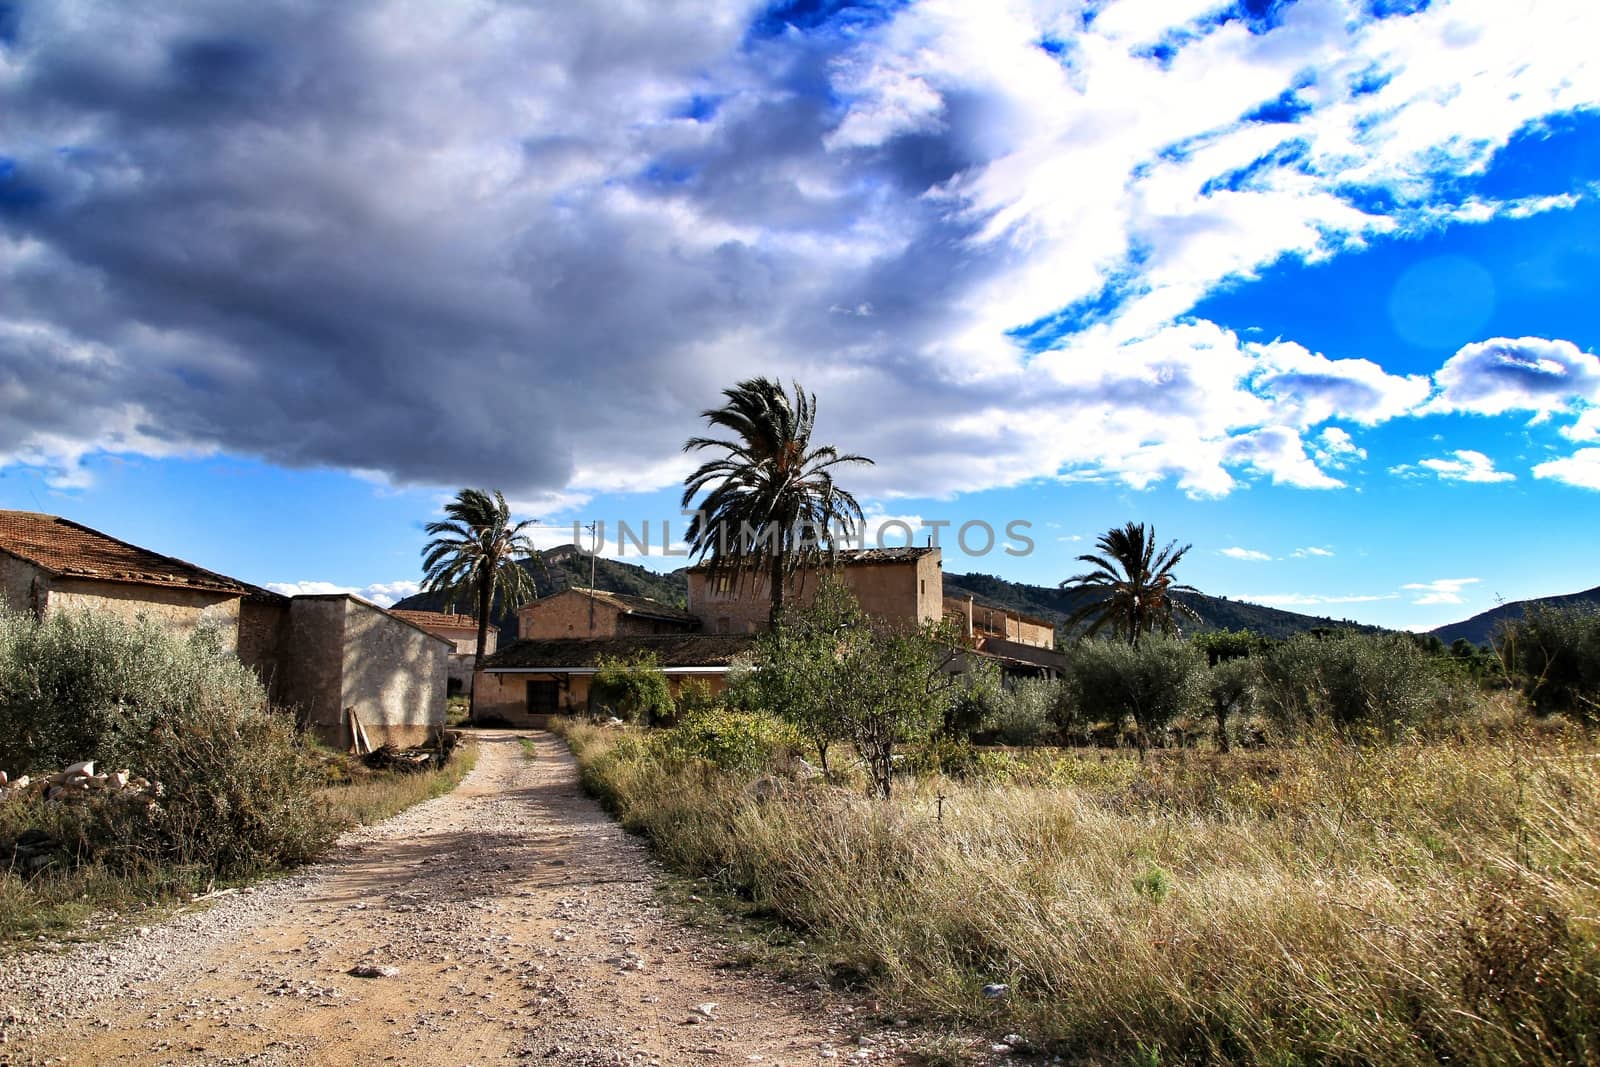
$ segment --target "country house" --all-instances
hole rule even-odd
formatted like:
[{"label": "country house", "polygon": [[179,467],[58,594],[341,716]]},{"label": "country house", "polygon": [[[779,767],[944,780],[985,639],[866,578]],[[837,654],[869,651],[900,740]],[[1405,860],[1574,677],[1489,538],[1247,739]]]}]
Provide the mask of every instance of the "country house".
[{"label": "country house", "polygon": [[372,744],[417,745],[443,724],[449,642],[361,598],[346,594],[287,597],[123,541],[67,519],[42,513],[0,510],[0,606],[42,618],[52,612],[92,612],[150,621],[175,634],[186,635],[202,625],[212,626],[225,648],[257,672],[273,700],[295,708],[301,722],[330,744],[343,746],[350,738],[350,712],[354,710]]}]

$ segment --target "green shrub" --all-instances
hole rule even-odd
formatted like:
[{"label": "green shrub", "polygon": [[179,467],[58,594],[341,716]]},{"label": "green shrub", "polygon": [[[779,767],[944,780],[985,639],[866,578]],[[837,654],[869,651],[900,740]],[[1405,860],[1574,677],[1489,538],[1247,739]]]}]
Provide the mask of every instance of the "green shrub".
[{"label": "green shrub", "polygon": [[93,861],[121,869],[158,864],[196,864],[225,877],[310,859],[327,846],[340,823],[314,795],[321,778],[295,733],[290,715],[269,705],[257,678],[204,629],[182,640],[143,620],[130,624],[101,615],[57,613],[42,622],[19,616],[0,617],[0,766],[12,772],[51,772],[73,762],[91,758],[107,769],[124,767],[163,785],[159,803],[134,815],[125,806],[106,802],[50,806],[48,832],[76,862]]},{"label": "green shrub", "polygon": [[1538,714],[1567,713],[1588,722],[1600,721],[1600,609],[1589,607],[1553,607],[1537,605],[1504,627],[1499,641],[1504,659]]},{"label": "green shrub", "polygon": [[1060,717],[1059,707],[1062,702],[1062,689],[1058,683],[1040,679],[1021,679],[1009,687],[998,689],[993,697],[984,727],[995,732],[1000,740],[1009,745],[1030,746],[1039,744],[1050,738]]},{"label": "green shrub", "polygon": [[1228,751],[1230,747],[1229,722],[1249,713],[1254,703],[1259,674],[1256,664],[1249,659],[1229,658],[1216,661],[1206,674],[1206,691],[1215,727],[1215,739],[1219,750]]},{"label": "green shrub", "polygon": [[680,687],[676,700],[677,712],[685,718],[692,718],[702,714],[721,710],[725,705],[723,695],[713,692],[709,683],[702,678],[691,678],[684,681]]},{"label": "green shrub", "polygon": [[714,709],[688,715],[676,726],[651,739],[663,755],[670,759],[704,760],[722,769],[755,773],[772,766],[798,746],[799,738],[793,729],[777,717],[765,713]]},{"label": "green shrub", "polygon": [[591,683],[589,702],[591,713],[608,708],[628,721],[653,725],[670,720],[675,712],[675,706],[666,677],[653,654],[647,653],[630,658],[608,657],[600,660]]},{"label": "green shrub", "polygon": [[1082,641],[1069,650],[1065,686],[1072,714],[1085,722],[1108,720],[1116,727],[1131,719],[1139,746],[1162,739],[1175,718],[1201,709],[1205,659],[1189,642],[1170,638],[1147,637],[1136,646],[1119,641]]},{"label": "green shrub", "polygon": [[1259,658],[1262,700],[1266,710],[1279,727],[1292,735],[1323,723],[1344,734],[1379,733],[1393,737],[1422,723],[1448,694],[1449,686],[1444,670],[1448,661],[1427,654],[1405,635],[1376,635],[1347,633],[1320,637],[1301,635],[1284,642]]}]

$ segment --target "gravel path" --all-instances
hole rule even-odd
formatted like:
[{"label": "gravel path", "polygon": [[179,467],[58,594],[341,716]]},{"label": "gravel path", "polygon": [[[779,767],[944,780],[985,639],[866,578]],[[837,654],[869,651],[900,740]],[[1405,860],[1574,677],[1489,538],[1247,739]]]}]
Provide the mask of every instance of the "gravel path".
[{"label": "gravel path", "polygon": [[526,759],[515,733],[487,733],[481,738],[479,764],[456,791],[344,838],[335,859],[111,942],[80,946],[57,956],[23,956],[0,962],[0,1063],[273,1064],[420,1063],[455,1065],[536,1061],[555,1065],[902,1062],[902,1035],[854,1026],[850,1007],[815,993],[726,969],[726,945],[672,920],[655,897],[660,873],[639,843],[619,830],[579,789],[573,762],[563,743],[547,734],[533,735],[537,758]]}]

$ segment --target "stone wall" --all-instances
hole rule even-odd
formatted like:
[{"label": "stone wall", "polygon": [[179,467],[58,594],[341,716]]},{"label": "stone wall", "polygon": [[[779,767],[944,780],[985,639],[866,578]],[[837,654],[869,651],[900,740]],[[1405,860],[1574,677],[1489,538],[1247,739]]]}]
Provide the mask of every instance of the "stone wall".
[{"label": "stone wall", "polygon": [[113,615],[129,621],[142,617],[179,636],[187,635],[204,621],[215,624],[224,649],[236,653],[239,630],[240,598],[238,594],[116,582],[107,582],[57,576],[50,582],[48,611],[86,611]]},{"label": "stone wall", "polygon": [[0,605],[12,612],[38,615],[44,606],[39,600],[46,595],[48,579],[35,565],[5,553],[0,553]]},{"label": "stone wall", "polygon": [[283,701],[283,677],[288,654],[289,600],[285,598],[254,596],[242,599],[239,610],[238,655],[240,661],[254,669],[274,703]]},{"label": "stone wall", "polygon": [[375,746],[387,742],[401,746],[423,743],[444,721],[449,657],[452,645],[373,606],[353,598],[344,598],[344,639],[342,663],[341,709],[356,708],[370,742]]},{"label": "stone wall", "polygon": [[[837,571],[867,614],[893,628],[908,628],[939,619],[943,601],[942,571],[939,553],[935,552],[914,560],[847,565]],[[688,576],[688,609],[698,617],[707,633],[752,633],[766,628],[770,613],[770,582],[765,576],[747,575],[741,584],[733,575],[710,576],[704,572],[691,571]],[[809,604],[815,595],[823,572],[807,568],[792,575],[787,591],[790,604]]]},{"label": "stone wall", "polygon": [[[691,623],[631,614],[604,599],[592,599],[582,591],[569,589],[528,603],[518,609],[518,636],[523,639],[550,639],[671,634],[693,631]],[[591,602],[593,607],[593,631],[590,627]]]},{"label": "stone wall", "polygon": [[289,601],[289,619],[281,669],[280,698],[295,709],[298,721],[312,729],[328,744],[341,749],[349,744],[343,717],[342,686],[345,613],[343,596],[297,596]]}]

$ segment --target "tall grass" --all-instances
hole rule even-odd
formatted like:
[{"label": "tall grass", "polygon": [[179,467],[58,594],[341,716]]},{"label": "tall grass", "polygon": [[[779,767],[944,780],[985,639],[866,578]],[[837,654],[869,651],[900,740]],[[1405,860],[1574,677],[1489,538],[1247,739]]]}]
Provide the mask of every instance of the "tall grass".
[{"label": "tall grass", "polygon": [[[1064,1053],[1097,1061],[1384,1064],[1600,1063],[1600,763],[1579,739],[1511,731],[1497,737],[1364,747],[1328,740],[1278,751],[1220,755],[1187,751],[1144,760],[1114,752],[1067,753],[993,761],[987,778],[924,778],[888,804],[833,787],[724,771],[654,736],[578,725],[567,732],[588,784],[673,867],[717,882],[827,943],[836,960],[871,975],[885,996],[926,1017],[1015,1029]],[[1007,984],[1007,997],[984,998],[987,983]]]}]

